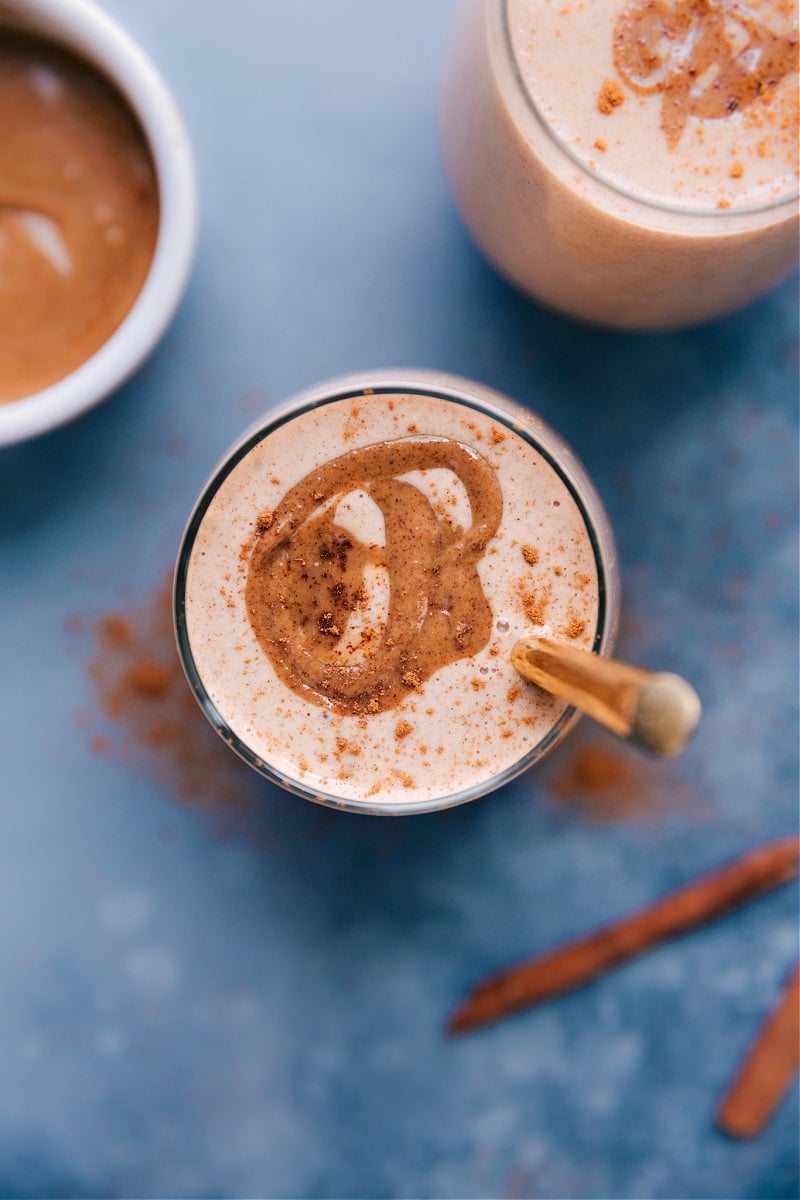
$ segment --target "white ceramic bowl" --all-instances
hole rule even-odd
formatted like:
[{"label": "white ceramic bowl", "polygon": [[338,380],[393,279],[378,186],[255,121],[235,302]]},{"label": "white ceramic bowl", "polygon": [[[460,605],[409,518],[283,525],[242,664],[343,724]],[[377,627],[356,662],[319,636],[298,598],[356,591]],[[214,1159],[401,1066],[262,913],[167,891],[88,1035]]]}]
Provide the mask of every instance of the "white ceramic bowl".
[{"label": "white ceramic bowl", "polygon": [[95,405],[127,379],[159,341],[175,311],[185,288],[194,253],[197,227],[197,192],[192,150],[180,113],[160,74],[133,38],[92,0],[0,0],[0,22],[44,37],[86,59],[113,84],[137,116],[150,146],[158,179],[160,207],[159,234],[149,274],[136,302],[120,326],[92,357],[60,381],[28,397],[0,405],[0,446],[33,437],[68,421]]}]

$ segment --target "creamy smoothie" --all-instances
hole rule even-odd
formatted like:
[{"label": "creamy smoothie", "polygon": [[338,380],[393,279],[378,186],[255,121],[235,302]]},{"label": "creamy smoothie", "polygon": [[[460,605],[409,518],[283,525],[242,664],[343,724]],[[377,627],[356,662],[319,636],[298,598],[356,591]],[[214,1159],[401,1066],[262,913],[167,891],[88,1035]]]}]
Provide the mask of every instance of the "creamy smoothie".
[{"label": "creamy smoothie", "polygon": [[139,124],[121,97],[94,69],[70,53],[43,40],[0,26],[0,403],[18,400],[48,387],[79,367],[109,339],[131,309],[147,277],[158,237],[159,200],[153,159]]},{"label": "creamy smoothie", "polygon": [[524,290],[573,315],[610,325],[650,328],[686,325],[715,317],[754,298],[786,274],[797,259],[797,7],[779,0],[594,0],[569,4],[559,0],[469,0],[463,9],[447,66],[443,103],[443,152],[457,203],[473,235],[492,261]]},{"label": "creamy smoothie", "polygon": [[368,813],[414,812],[459,803],[498,786],[541,756],[567,731],[575,716],[563,703],[520,680],[509,663],[510,648],[521,635],[537,629],[577,647],[608,653],[614,641],[618,603],[614,549],[606,518],[594,491],[569,450],[536,417],[487,389],[430,372],[348,378],[307,393],[246,437],[220,466],[201,498],[184,537],[176,578],[176,625],[186,673],[211,722],[239,754],[264,774],[305,797]]}]

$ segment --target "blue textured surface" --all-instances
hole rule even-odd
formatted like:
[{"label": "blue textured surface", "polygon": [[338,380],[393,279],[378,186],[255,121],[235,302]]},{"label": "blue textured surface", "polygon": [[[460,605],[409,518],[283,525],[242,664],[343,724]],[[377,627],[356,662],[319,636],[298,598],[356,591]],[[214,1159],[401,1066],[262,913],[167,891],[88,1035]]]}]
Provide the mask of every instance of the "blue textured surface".
[{"label": "blue textured surface", "polygon": [[[492,274],[469,244],[451,209],[438,159],[434,102],[441,57],[454,4],[447,0],[225,0],[115,0],[107,5],[148,48],[175,90],[196,144],[204,215],[198,260],[186,302],[165,341],[134,382],[72,427],[0,455],[0,795],[0,952],[4,966],[0,1029],[0,1196],[522,1197],[796,1197],[798,1188],[796,1092],[757,1141],[736,1145],[713,1129],[713,1107],[797,953],[797,890],[792,886],[691,937],[662,948],[576,994],[457,1042],[442,1036],[444,1017],[475,977],[605,920],[762,841],[797,828],[797,303],[793,282],[742,314],[702,330],[667,336],[617,336],[572,325],[522,300]],[[586,805],[558,802],[551,783],[571,751],[492,797],[446,814],[393,822],[322,812],[242,773],[241,786],[258,806],[224,828],[141,769],[92,753],[76,714],[96,699],[64,619],[147,603],[170,567],[185,518],[212,464],[259,410],[332,373],[383,365],[433,366],[476,377],[532,406],[571,442],[594,478],[617,532],[626,589],[622,655],[693,679],[706,705],[703,725],[685,757],[646,774],[663,801],[636,819],[589,820]]]}]

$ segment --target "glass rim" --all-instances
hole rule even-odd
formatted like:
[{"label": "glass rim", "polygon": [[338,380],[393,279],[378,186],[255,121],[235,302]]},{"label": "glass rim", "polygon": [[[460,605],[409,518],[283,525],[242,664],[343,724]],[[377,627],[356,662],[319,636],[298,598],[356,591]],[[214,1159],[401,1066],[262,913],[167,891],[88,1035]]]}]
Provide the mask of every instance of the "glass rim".
[{"label": "glass rim", "polygon": [[[362,386],[335,386],[321,395],[305,393],[251,428],[228,452],[205,485],[190,516],[179,547],[173,586],[173,619],[179,658],[190,688],[212,727],[232,751],[263,777],[299,797],[327,807],[364,815],[400,816],[442,811],[481,797],[511,781],[548,753],[568,732],[581,716],[574,707],[568,705],[544,736],[521,757],[497,774],[459,791],[421,800],[377,801],[373,798],[349,797],[306,785],[261,758],[235,731],[208,694],[192,653],[186,615],[186,589],[188,570],[196,538],[208,509],[225,481],[250,451],[283,425],[327,404],[373,395],[412,395],[452,401],[489,416],[533,447],[552,468],[570,494],[585,525],[597,569],[598,589],[597,621],[591,652],[606,653],[613,647],[618,606],[615,547],[609,533],[605,545],[579,486],[546,447],[511,415],[488,400],[437,384],[410,384],[398,374],[398,383],[368,383],[366,375]],[[598,496],[591,499],[606,515]],[[587,475],[585,491],[594,492]],[[561,437],[545,426],[557,443]]]},{"label": "glass rim", "polygon": [[524,77],[515,48],[510,26],[509,7],[510,0],[495,0],[502,12],[501,24],[504,46],[516,84],[528,108],[555,147],[566,155],[571,162],[588,178],[628,200],[648,208],[672,215],[732,222],[737,218],[766,214],[797,203],[800,198],[800,183],[791,191],[778,198],[760,204],[725,208],[704,208],[677,205],[653,196],[637,193],[615,182],[594,169],[562,140],[543,113],[530,91]]}]

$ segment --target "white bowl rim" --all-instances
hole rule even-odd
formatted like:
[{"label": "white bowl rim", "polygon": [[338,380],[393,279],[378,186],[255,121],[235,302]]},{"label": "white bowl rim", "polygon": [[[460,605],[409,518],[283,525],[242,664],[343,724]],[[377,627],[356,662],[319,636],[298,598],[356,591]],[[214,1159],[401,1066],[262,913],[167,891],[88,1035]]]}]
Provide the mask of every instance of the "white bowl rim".
[{"label": "white bowl rim", "polygon": [[151,268],[136,301],[119,327],[95,354],[63,379],[25,398],[0,404],[0,447],[39,435],[77,417],[104,399],[134,372],[160,339],[173,316],[187,284],[197,240],[197,184],[192,148],[180,112],[160,73],[133,37],[92,0],[0,0],[0,20],[31,30],[83,56],[111,81],[135,112],[147,138],[156,167],[160,205],[159,232]]}]

